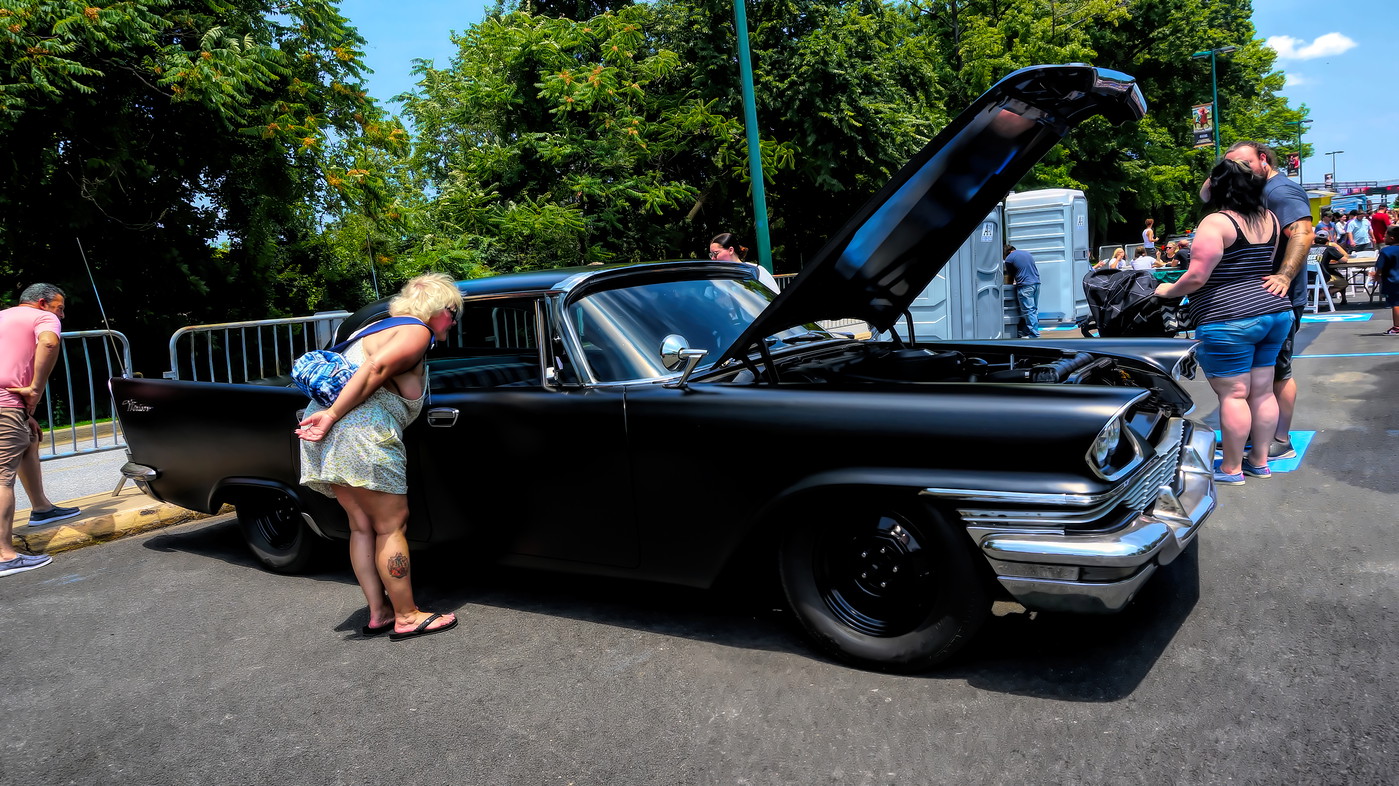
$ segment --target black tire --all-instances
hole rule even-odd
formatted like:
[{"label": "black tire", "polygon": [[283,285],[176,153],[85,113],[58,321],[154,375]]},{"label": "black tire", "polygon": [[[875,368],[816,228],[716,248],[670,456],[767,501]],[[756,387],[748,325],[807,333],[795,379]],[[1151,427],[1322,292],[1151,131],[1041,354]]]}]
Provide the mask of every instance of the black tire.
[{"label": "black tire", "polygon": [[293,574],[305,571],[321,551],[321,538],[311,531],[294,502],[284,495],[274,495],[241,501],[235,506],[239,525],[245,540],[256,559],[268,569],[276,573]]},{"label": "black tire", "polygon": [[924,672],[951,656],[972,638],[990,612],[985,572],[978,570],[972,545],[962,530],[916,499],[893,503],[861,498],[848,504],[813,506],[792,522],[781,551],[780,564],[783,589],[796,616],[818,645],[840,659],[863,667],[895,672]]}]

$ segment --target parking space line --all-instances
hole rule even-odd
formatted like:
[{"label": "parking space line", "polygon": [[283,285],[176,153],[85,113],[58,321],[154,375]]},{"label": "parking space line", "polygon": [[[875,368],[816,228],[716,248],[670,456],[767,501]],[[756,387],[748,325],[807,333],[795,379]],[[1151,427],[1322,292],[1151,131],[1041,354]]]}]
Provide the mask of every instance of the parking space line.
[{"label": "parking space line", "polygon": [[[1290,472],[1299,468],[1307,450],[1317,431],[1289,431],[1289,438],[1293,447],[1297,453],[1296,457],[1288,459],[1269,459],[1268,466],[1272,472]],[[1222,458],[1222,453],[1218,446],[1222,436],[1220,431],[1215,430],[1216,446],[1215,458]]]},{"label": "parking space line", "polygon": [[1390,356],[1399,355],[1399,352],[1375,352],[1373,353],[1347,353],[1325,354],[1303,354],[1295,355],[1295,359],[1306,358],[1326,358],[1349,357],[1361,357]]},{"label": "parking space line", "polygon": [[1340,322],[1357,322],[1368,321],[1373,317],[1373,313],[1332,313],[1330,314],[1313,314],[1305,315],[1301,318],[1301,322],[1305,324]]}]

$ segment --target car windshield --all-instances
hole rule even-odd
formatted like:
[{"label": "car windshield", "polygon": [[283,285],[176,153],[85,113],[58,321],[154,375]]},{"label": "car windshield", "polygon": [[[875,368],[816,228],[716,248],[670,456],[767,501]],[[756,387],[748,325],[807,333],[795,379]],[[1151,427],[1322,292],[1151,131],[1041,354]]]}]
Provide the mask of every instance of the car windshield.
[{"label": "car windshield", "polygon": [[[700,367],[712,364],[748,327],[776,295],[756,280],[703,279],[651,283],[592,293],[567,306],[568,319],[581,340],[589,369],[599,382],[613,382],[663,377],[677,373],[663,364],[661,346],[668,336],[677,335],[688,348],[709,350],[709,354]],[[774,347],[792,341],[808,340],[814,335],[830,338],[818,325],[803,325],[772,335]]]}]

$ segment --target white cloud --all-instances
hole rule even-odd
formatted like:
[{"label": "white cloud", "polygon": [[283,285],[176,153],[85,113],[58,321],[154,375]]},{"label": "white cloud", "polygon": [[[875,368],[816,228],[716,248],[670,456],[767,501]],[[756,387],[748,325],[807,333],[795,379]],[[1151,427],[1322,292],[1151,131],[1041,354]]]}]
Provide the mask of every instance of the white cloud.
[{"label": "white cloud", "polygon": [[1285,75],[1287,87],[1293,87],[1305,85],[1314,84],[1314,81],[1310,78],[1298,73],[1288,72]]},{"label": "white cloud", "polygon": [[1302,40],[1285,35],[1271,36],[1264,43],[1275,50],[1279,59],[1288,59],[1309,60],[1343,53],[1357,46],[1355,41],[1341,33],[1334,32],[1321,35],[1308,44]]}]

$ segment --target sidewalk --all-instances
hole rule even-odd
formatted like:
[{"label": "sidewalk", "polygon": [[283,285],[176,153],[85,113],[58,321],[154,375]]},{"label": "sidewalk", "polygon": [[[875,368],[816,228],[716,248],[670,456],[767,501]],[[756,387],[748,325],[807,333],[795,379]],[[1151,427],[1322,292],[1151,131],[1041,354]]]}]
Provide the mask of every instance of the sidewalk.
[{"label": "sidewalk", "polygon": [[[148,531],[208,517],[207,515],[166,503],[155,502],[129,483],[117,497],[105,492],[59,503],[66,507],[77,507],[81,509],[79,516],[52,524],[34,527],[28,526],[30,510],[16,511],[13,532],[13,546],[25,552],[53,554]],[[224,512],[233,510],[226,506]]]}]

